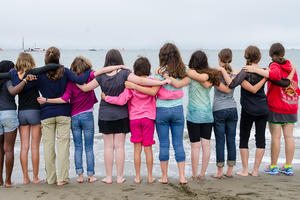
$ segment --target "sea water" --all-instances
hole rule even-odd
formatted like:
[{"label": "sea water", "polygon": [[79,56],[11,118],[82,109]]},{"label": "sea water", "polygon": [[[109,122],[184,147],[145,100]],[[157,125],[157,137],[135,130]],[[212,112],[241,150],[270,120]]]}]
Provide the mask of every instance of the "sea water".
[{"label": "sea water", "polygon": [[[95,70],[102,68],[104,63],[107,50],[87,51],[89,50],[73,50],[61,49],[61,64],[69,68],[73,60],[77,56],[85,56],[91,61]],[[98,128],[97,124],[99,103],[94,106],[95,130],[95,140],[94,144],[95,160],[95,168],[96,176],[105,176],[103,139],[100,133],[98,133]],[[150,60],[152,67],[152,73],[159,64],[158,56],[159,50],[125,50],[121,51],[125,65],[132,67],[135,60],[140,56],[145,56]],[[133,160],[133,145],[130,141],[130,132],[126,138],[125,148],[126,152],[124,176],[135,176]],[[18,134],[15,147],[15,163],[12,178],[14,183],[21,183],[23,176],[19,159],[21,143]],[[239,70],[245,65],[244,50],[233,50],[233,60],[231,65],[234,70]],[[190,144],[185,127],[184,147],[186,154],[186,175],[191,177],[192,171],[190,157]],[[154,164],[153,169],[154,176],[161,176],[160,167],[158,158],[159,152],[159,143],[156,133],[155,138],[156,143],[153,147]],[[300,144],[300,126],[298,122],[294,130],[296,149],[294,160],[295,165],[300,163]],[[300,50],[292,50],[286,50],[286,57],[295,65],[298,72],[300,71]],[[9,60],[16,62],[18,55],[22,50],[5,50],[0,52],[0,60]],[[214,133],[212,133],[211,148],[211,154],[210,163],[207,172],[212,173],[216,171],[215,161],[216,163]],[[177,166],[174,157],[174,152],[171,146],[170,152],[169,173],[169,177],[177,177],[178,173]],[[218,50],[204,50],[208,57],[209,66],[214,67],[218,65]],[[249,162],[250,168],[253,167],[255,151],[254,127],[253,126],[249,144],[250,156]],[[267,127],[266,136],[266,151],[261,168],[266,164],[270,162],[270,133]],[[71,138],[70,153],[70,177],[76,176],[74,162],[74,146]],[[39,67],[44,65],[44,52],[31,52],[34,58],[37,66]],[[45,167],[43,151],[43,144],[41,141],[40,150],[40,176],[45,178]],[[262,67],[268,67],[271,60],[268,54],[268,50],[262,50],[262,58],[259,64]],[[190,58],[194,50],[181,50],[182,59],[187,66]],[[236,147],[237,145],[237,165],[235,170],[241,169],[241,163],[238,150],[239,138],[239,122],[237,128]],[[235,91],[234,96],[238,106],[238,111],[240,115],[240,87],[237,87]],[[284,163],[285,159],[284,148],[284,142],[282,138],[281,150],[279,163]],[[141,172],[143,176],[147,175],[144,156],[143,154]],[[188,98],[186,87],[184,91],[183,105],[186,109]],[[31,155],[29,151],[29,167],[30,177],[32,177]],[[99,86],[95,91],[98,100],[100,100],[101,90]],[[84,164],[84,169],[86,169],[85,158],[85,154],[83,154]],[[211,90],[211,100],[213,97],[213,90]],[[200,168],[201,164],[202,155],[200,156]],[[114,176],[116,174],[114,165]]]}]

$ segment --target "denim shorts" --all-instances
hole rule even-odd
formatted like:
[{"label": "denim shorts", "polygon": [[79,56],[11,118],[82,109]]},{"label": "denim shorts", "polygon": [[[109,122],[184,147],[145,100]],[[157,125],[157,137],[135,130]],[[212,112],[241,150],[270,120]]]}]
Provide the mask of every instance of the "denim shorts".
[{"label": "denim shorts", "polygon": [[0,135],[3,135],[4,133],[11,132],[18,128],[19,124],[19,123],[16,110],[3,110],[5,111],[0,111]]}]

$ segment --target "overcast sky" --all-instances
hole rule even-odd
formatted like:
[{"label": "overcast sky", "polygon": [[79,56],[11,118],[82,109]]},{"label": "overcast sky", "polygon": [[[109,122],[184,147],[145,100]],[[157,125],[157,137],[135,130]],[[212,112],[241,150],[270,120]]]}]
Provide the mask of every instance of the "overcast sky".
[{"label": "overcast sky", "polygon": [[141,49],[158,48],[166,41],[175,42],[179,47],[189,49],[194,48],[217,49],[225,47],[236,48],[244,48],[250,44],[257,45],[261,48],[268,48],[272,42],[281,42],[288,48],[300,48],[300,0],[250,0],[246,1],[241,0],[146,0],[48,0],[0,0],[0,48],[21,48],[22,37],[25,37],[25,47],[33,47],[35,43],[43,49],[53,45],[63,48],[125,48],[130,49],[137,48]]}]

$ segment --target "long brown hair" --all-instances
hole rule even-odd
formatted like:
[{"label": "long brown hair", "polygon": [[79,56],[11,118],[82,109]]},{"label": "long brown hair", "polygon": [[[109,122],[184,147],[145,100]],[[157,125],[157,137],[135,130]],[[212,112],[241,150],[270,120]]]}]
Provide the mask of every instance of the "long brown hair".
[{"label": "long brown hair", "polygon": [[165,43],[161,48],[159,54],[159,62],[160,66],[159,70],[161,70],[165,67],[166,69],[173,78],[182,78],[186,77],[186,68],[182,60],[180,53],[178,49],[174,44],[170,43]]},{"label": "long brown hair", "polygon": [[120,65],[124,65],[123,59],[120,52],[119,51],[115,49],[112,49],[108,51],[105,58],[105,62],[104,67],[109,66]]},{"label": "long brown hair", "polygon": [[244,58],[246,59],[246,65],[256,64],[260,61],[261,57],[261,53],[258,47],[250,45],[250,46],[247,47],[244,54]]},{"label": "long brown hair", "polygon": [[231,49],[227,48],[224,48],[226,49],[222,49],[219,53],[218,56],[222,63],[223,62],[225,64],[224,67],[228,74],[232,73],[232,66],[231,68],[230,64],[232,60],[232,53]]},{"label": "long brown hair", "polygon": [[18,57],[15,67],[16,71],[22,73],[27,71],[27,70],[35,68],[35,62],[33,58],[30,53],[21,52]]},{"label": "long brown hair", "polygon": [[[58,48],[54,47],[49,47],[51,48],[48,48],[45,55],[45,59],[44,60],[46,65],[50,63],[52,63],[59,64],[60,54],[60,52]],[[64,66],[60,67],[56,70],[52,70],[48,71],[46,75],[49,80],[55,81],[63,77],[63,73],[64,67],[62,67]]]},{"label": "long brown hair", "polygon": [[79,75],[83,73],[87,70],[90,69],[92,69],[92,65],[90,61],[86,58],[82,56],[77,56],[73,61],[71,65],[70,69],[74,74]]},{"label": "long brown hair", "polygon": [[286,59],[284,57],[285,53],[285,49],[282,44],[278,43],[275,43],[271,45],[269,52],[270,57],[271,57],[273,62],[275,62],[279,64],[284,64],[286,63]]},{"label": "long brown hair", "polygon": [[209,68],[208,61],[206,54],[203,51],[199,50],[197,51],[195,51],[192,55],[189,62],[189,68],[194,70],[201,74],[201,73],[205,73],[208,74],[209,78],[208,81],[217,86],[220,84],[220,79],[221,75],[220,72],[214,69]]}]

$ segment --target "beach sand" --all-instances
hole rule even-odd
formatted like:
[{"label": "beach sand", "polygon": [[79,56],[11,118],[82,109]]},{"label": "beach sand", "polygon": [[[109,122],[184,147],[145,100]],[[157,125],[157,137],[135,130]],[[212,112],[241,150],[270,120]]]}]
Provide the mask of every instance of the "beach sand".
[{"label": "beach sand", "polygon": [[17,200],[15,199],[28,200],[34,199],[43,200],[103,200],[129,200],[168,199],[185,199],[206,200],[218,199],[227,200],[231,199],[235,200],[244,199],[300,199],[300,171],[295,171],[295,176],[290,177],[282,175],[278,176],[270,176],[262,174],[260,177],[240,177],[236,176],[232,178],[214,179],[207,176],[207,180],[190,181],[185,185],[180,185],[176,179],[170,179],[168,184],[161,184],[157,182],[149,185],[145,176],[141,184],[135,184],[132,177],[126,177],[127,181],[123,184],[105,184],[99,181],[91,184],[86,182],[81,184],[77,183],[75,179],[72,179],[69,184],[61,187],[54,185],[49,185],[45,183],[39,184],[17,185],[12,188],[0,187],[0,200]]}]

